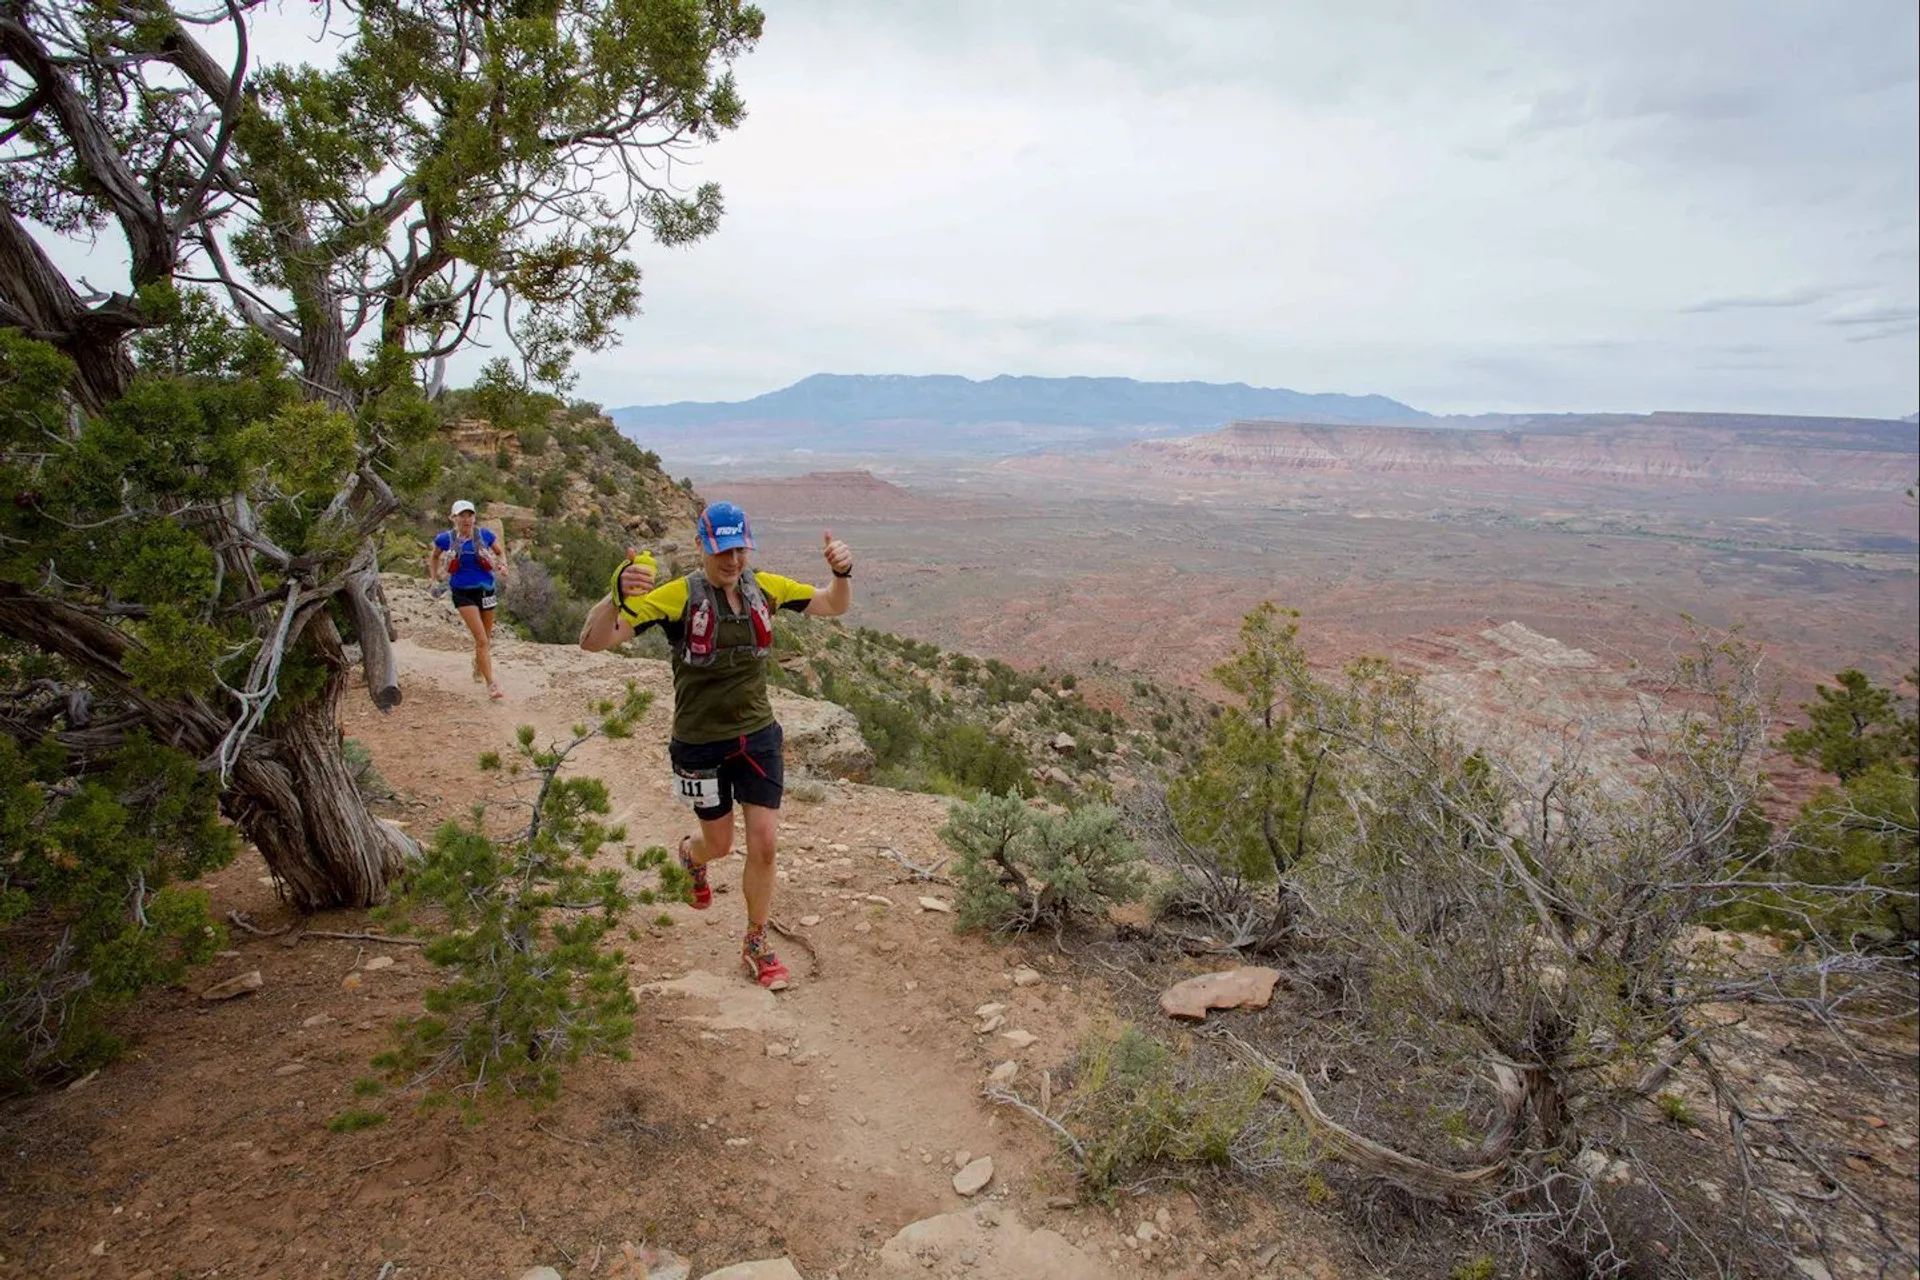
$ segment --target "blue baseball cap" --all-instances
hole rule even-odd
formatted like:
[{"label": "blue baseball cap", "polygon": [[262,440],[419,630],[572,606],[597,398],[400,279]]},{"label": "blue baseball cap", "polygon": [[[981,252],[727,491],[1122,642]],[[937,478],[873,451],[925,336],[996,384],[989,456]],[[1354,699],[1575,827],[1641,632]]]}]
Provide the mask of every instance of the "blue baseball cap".
[{"label": "blue baseball cap", "polygon": [[715,554],[735,548],[752,549],[755,545],[746,515],[739,506],[728,502],[716,502],[708,506],[699,518],[696,527],[696,539],[707,554]]}]

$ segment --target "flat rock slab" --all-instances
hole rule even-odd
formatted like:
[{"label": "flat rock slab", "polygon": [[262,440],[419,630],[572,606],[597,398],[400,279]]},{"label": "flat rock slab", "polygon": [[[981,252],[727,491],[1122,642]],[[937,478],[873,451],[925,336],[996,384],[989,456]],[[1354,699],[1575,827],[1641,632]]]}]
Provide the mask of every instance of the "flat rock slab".
[{"label": "flat rock slab", "polygon": [[1262,967],[1239,967],[1186,980],[1164,991],[1159,1001],[1162,1011],[1172,1017],[1194,1021],[1204,1021],[1210,1009],[1263,1008],[1269,1004],[1273,990],[1280,976],[1278,970]]},{"label": "flat rock slab", "polygon": [[263,989],[264,984],[263,975],[256,969],[210,986],[201,993],[201,999],[209,1001],[217,1001],[229,999]]},{"label": "flat rock slab", "polygon": [[994,1174],[994,1165],[990,1156],[982,1156],[968,1162],[953,1177],[952,1184],[955,1191],[962,1196],[972,1196],[987,1186]]},{"label": "flat rock slab", "polygon": [[775,1259],[737,1263],[705,1274],[700,1280],[805,1280],[787,1257]]},{"label": "flat rock slab", "polygon": [[[775,994],[737,977],[724,977],[694,968],[677,980],[650,983],[633,988],[636,997],[656,996],[684,998],[707,1009],[683,1013],[676,1020],[715,1031],[734,1030],[779,1034],[791,1029],[792,1019],[780,1010]],[[673,1006],[668,1005],[658,1010],[663,1013],[670,1012]]]},{"label": "flat rock slab", "polygon": [[884,1280],[903,1280],[960,1273],[974,1280],[1111,1280],[1114,1271],[1105,1261],[1089,1256],[1051,1229],[1028,1229],[1010,1208],[995,1206],[950,1213],[912,1223],[901,1229],[881,1250],[877,1275]]}]

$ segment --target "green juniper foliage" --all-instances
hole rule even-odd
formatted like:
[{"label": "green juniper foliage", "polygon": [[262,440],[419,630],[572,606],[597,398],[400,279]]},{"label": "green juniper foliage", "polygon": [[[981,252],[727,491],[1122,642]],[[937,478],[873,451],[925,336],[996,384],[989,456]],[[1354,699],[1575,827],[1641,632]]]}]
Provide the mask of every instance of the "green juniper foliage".
[{"label": "green juniper foliage", "polygon": [[[80,747],[78,769],[95,770],[136,730],[167,743],[212,767],[226,812],[257,845],[298,906],[376,900],[409,842],[372,820],[341,759],[335,717],[348,663],[343,643],[372,612],[373,564],[353,526],[326,517],[330,495],[355,472],[364,440],[353,416],[302,398],[281,353],[197,296],[154,286],[146,292],[169,317],[140,343],[144,365],[118,398],[91,416],[73,411],[74,365],[48,347],[0,328],[0,490],[13,498],[0,506],[0,632],[53,659],[61,696],[77,711],[4,726],[23,747],[48,738]],[[396,446],[431,426],[430,415],[403,429],[396,398],[388,398],[378,415]],[[351,577],[357,588],[333,594]]]},{"label": "green juniper foliage", "polygon": [[1283,880],[1293,867],[1312,854],[1315,819],[1335,807],[1333,770],[1326,766],[1332,748],[1325,739],[1295,732],[1289,703],[1290,689],[1306,676],[1306,655],[1298,639],[1297,613],[1265,601],[1243,620],[1237,652],[1212,673],[1237,698],[1238,705],[1214,721],[1203,747],[1169,787],[1168,803],[1184,837],[1196,848],[1209,852],[1221,867],[1253,881]]},{"label": "green juniper foliage", "polygon": [[104,1019],[109,1010],[149,985],[176,981],[224,944],[225,932],[209,917],[204,894],[176,884],[228,863],[238,846],[231,830],[219,822],[212,779],[181,754],[141,738],[132,739],[96,771],[76,773],[64,748],[47,739],[25,752],[0,733],[0,1096],[83,1073],[109,1059],[118,1046]]},{"label": "green juniper foliage", "polygon": [[[1920,951],[1920,730],[1911,699],[1851,668],[1836,674],[1834,687],[1818,686],[1815,701],[1801,706],[1808,723],[1783,734],[1782,743],[1802,765],[1815,765],[1834,775],[1838,784],[1819,787],[1786,826],[1780,848],[1762,839],[1772,831],[1754,818],[1756,848],[1744,862],[1744,874],[1756,882],[1755,891],[1722,913],[1720,920],[1735,927],[1776,930],[1804,941],[1915,954]],[[1907,688],[1920,687],[1920,673],[1908,673]]]},{"label": "green juniper foliage", "polygon": [[[1920,723],[1910,709],[1903,715],[1897,691],[1877,685],[1861,671],[1853,667],[1836,674],[1834,687],[1817,686],[1815,702],[1801,705],[1809,723],[1784,734],[1783,744],[1799,763],[1817,766],[1845,784],[1879,764],[1901,765],[1920,751]],[[1908,685],[1915,684],[1920,672],[1909,675]]]},{"label": "green juniper foliage", "polygon": [[[635,1012],[622,955],[600,945],[631,905],[690,898],[686,874],[657,845],[627,859],[628,868],[657,875],[660,889],[626,890],[620,869],[594,865],[598,854],[627,838],[624,829],[601,820],[609,810],[608,791],[599,779],[560,776],[572,752],[594,737],[625,738],[652,698],[629,684],[624,700],[597,704],[595,725],[578,724],[571,742],[540,747],[530,725],[518,731],[515,766],[536,788],[527,829],[511,839],[493,839],[482,830],[482,813],[441,827],[394,904],[381,914],[401,927],[421,927],[433,934],[423,954],[447,975],[426,997],[426,1012],[397,1026],[395,1047],[374,1061],[394,1084],[422,1088],[429,1103],[456,1098],[470,1109],[486,1098],[515,1095],[550,1100],[559,1088],[560,1068],[587,1053],[626,1058]],[[489,771],[502,766],[493,754]]]}]

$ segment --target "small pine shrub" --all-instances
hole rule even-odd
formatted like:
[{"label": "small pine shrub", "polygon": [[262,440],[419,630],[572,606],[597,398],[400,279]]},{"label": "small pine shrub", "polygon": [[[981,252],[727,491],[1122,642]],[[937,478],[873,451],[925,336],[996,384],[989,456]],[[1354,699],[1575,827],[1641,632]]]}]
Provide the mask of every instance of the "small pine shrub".
[{"label": "small pine shrub", "polygon": [[941,772],[951,779],[960,794],[975,795],[981,792],[996,794],[1031,794],[1033,786],[1026,757],[1009,740],[976,724],[960,723],[942,735],[934,746],[932,754]]},{"label": "small pine shrub", "polygon": [[661,893],[687,898],[691,884],[658,845],[628,859],[628,866],[658,872],[662,890],[629,895],[618,870],[591,866],[596,853],[626,834],[600,820],[610,809],[607,787],[597,779],[561,777],[566,761],[582,744],[596,737],[625,738],[651,702],[651,695],[629,685],[623,702],[597,704],[598,725],[577,725],[571,743],[538,748],[532,726],[522,726],[515,745],[526,774],[538,786],[527,830],[508,840],[489,839],[477,811],[470,823],[444,824],[384,918],[404,931],[427,906],[444,922],[423,950],[447,977],[425,996],[426,1012],[399,1025],[394,1048],[374,1059],[374,1065],[396,1084],[424,1089],[428,1103],[457,1099],[468,1110],[487,1099],[510,1095],[549,1101],[559,1089],[561,1068],[587,1053],[627,1058],[635,1010],[621,954],[599,945],[634,899],[657,901]]}]

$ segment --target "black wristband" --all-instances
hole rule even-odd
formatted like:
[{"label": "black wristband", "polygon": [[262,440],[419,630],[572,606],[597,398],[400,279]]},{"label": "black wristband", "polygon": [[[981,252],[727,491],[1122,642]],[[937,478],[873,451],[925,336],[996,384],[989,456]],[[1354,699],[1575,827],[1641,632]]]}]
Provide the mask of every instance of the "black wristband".
[{"label": "black wristband", "polygon": [[834,577],[840,579],[849,579],[853,576],[851,566],[844,572],[836,569],[832,571]]}]

